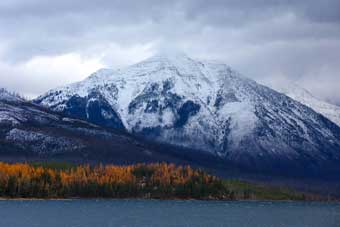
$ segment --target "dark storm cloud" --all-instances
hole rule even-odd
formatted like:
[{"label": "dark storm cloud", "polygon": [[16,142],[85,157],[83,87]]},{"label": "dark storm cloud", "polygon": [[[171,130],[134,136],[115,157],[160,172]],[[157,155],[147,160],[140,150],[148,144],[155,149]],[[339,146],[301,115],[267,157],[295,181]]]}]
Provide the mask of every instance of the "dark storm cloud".
[{"label": "dark storm cloud", "polygon": [[108,65],[118,57],[113,53],[105,52],[111,44],[117,45],[124,49],[137,45],[150,45],[156,50],[164,46],[181,49],[194,56],[224,60],[249,76],[259,80],[270,79],[281,76],[294,80],[302,81],[315,92],[335,102],[340,102],[340,95],[334,84],[340,83],[340,69],[338,62],[340,58],[340,0],[311,0],[307,1],[285,0],[250,0],[246,1],[232,0],[186,0],[164,1],[156,0],[122,1],[96,0],[98,1],[70,0],[47,1],[43,0],[1,0],[0,5],[0,56],[3,61],[15,65],[38,56],[55,56],[67,53],[79,53],[85,55],[98,55]]},{"label": "dark storm cloud", "polygon": [[[94,45],[100,42],[115,42],[128,45],[137,42],[150,42],[156,39],[163,39],[176,42],[170,38],[186,39],[185,35],[200,35],[205,28],[214,28],[227,31],[234,30],[250,29],[252,33],[240,38],[253,40],[253,42],[272,41],[279,39],[289,39],[298,36],[305,38],[321,38],[339,34],[339,30],[333,31],[332,26],[328,29],[321,26],[317,29],[299,27],[294,28],[300,24],[291,24],[280,32],[280,28],[258,27],[259,31],[252,31],[252,26],[291,14],[303,21],[305,20],[317,23],[335,23],[340,21],[340,5],[338,0],[330,1],[309,1],[303,5],[302,1],[266,1],[260,0],[238,1],[234,0],[212,1],[201,0],[183,1],[161,1],[157,0],[145,1],[82,1],[78,0],[74,1],[62,0],[56,1],[34,0],[17,1],[9,0],[3,0],[0,6],[0,24],[2,28],[0,34],[8,43],[9,47],[6,53],[11,60],[18,60],[32,57],[37,54],[43,55],[48,54],[58,54],[62,52],[82,49],[87,46]],[[271,29],[276,29],[273,33]]]}]

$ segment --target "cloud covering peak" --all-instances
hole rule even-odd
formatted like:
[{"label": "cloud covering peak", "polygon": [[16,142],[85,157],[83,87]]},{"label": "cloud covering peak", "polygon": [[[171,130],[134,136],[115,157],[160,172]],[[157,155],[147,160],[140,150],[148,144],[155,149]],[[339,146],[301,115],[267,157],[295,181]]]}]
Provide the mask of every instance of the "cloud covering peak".
[{"label": "cloud covering peak", "polygon": [[[317,95],[336,103],[340,103],[340,94],[337,90],[340,83],[340,66],[337,61],[340,57],[340,2],[336,0],[312,0],[308,1],[274,0],[248,0],[244,1],[228,0],[184,0],[166,1],[150,0],[130,1],[100,0],[96,1],[64,0],[55,1],[33,0],[1,0],[0,5],[0,84],[13,90],[31,95],[37,95],[57,85],[79,80],[101,67],[119,67],[137,62],[163,49],[176,49],[181,50],[195,57],[222,60],[249,77],[261,81],[275,80],[282,77],[297,81]],[[59,61],[57,73],[49,70],[56,61]],[[31,64],[40,66],[35,68]]]}]

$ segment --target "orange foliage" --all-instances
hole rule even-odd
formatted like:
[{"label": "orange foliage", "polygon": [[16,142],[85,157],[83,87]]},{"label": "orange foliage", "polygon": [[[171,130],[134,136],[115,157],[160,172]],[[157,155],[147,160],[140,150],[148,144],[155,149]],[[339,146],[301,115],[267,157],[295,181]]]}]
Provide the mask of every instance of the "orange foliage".
[{"label": "orange foliage", "polygon": [[37,167],[27,164],[9,164],[0,162],[0,196],[33,197],[195,197],[199,198],[213,196],[222,196],[225,192],[220,180],[215,177],[209,175],[200,170],[195,170],[188,166],[183,167],[172,164],[160,163],[145,165],[147,164],[140,164],[128,166],[100,165],[92,167],[88,165],[83,165],[68,169],[57,169],[42,167]]}]

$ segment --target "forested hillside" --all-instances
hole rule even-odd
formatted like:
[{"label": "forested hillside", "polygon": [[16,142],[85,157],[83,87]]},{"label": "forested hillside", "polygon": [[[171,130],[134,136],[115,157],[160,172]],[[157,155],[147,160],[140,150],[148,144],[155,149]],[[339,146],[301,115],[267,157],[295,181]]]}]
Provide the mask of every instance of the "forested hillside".
[{"label": "forested hillside", "polygon": [[153,198],[170,199],[174,198],[185,199],[220,199],[227,200],[248,199],[297,200],[312,199],[312,197],[299,193],[277,188],[271,188],[247,183],[239,181],[226,181],[210,175],[199,169],[194,169],[189,166],[177,166],[173,164],[160,163],[152,164],[140,164],[127,166],[101,165],[95,166],[83,165],[77,166],[69,164],[14,164],[0,163],[0,197],[25,198]]}]

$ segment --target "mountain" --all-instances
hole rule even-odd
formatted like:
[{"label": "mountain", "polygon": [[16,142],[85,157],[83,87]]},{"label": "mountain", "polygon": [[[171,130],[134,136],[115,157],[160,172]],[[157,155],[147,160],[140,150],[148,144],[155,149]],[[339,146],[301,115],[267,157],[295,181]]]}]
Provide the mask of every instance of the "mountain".
[{"label": "mountain", "polygon": [[0,100],[5,101],[23,101],[23,98],[22,98],[18,95],[14,93],[12,93],[7,90],[3,88],[0,88]]},{"label": "mountain", "polygon": [[103,126],[126,131],[150,140],[202,151],[196,155],[204,153],[238,164],[246,169],[278,173],[307,174],[318,174],[338,171],[340,158],[340,128],[328,119],[302,104],[285,95],[271,89],[241,75],[225,64],[217,62],[196,60],[181,54],[160,54],[128,67],[116,70],[102,69],[91,75],[83,81],[52,90],[37,98],[34,102],[72,117],[82,119]]},{"label": "mountain", "polygon": [[275,84],[268,85],[277,91],[281,92],[297,101],[311,108],[317,112],[323,115],[335,123],[340,127],[340,108],[339,106],[328,103],[314,96],[307,90],[298,85],[298,84],[290,82],[285,82],[287,83],[280,83],[280,85],[277,84],[273,85]]},{"label": "mountain", "polygon": [[124,164],[140,162],[155,162],[168,161],[186,163],[178,158],[172,157],[165,152],[161,152],[147,144],[120,131],[106,129],[84,121],[70,118],[27,101],[0,88],[0,160],[14,162],[32,160],[56,160],[78,162],[107,162],[120,164]]}]

